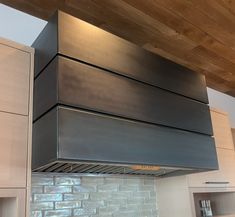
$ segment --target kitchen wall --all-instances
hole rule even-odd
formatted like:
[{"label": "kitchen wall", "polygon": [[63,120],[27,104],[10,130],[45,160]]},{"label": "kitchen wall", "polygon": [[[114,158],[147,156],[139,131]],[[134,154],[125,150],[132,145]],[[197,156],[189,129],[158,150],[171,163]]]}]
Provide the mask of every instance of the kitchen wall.
[{"label": "kitchen wall", "polygon": [[154,178],[130,177],[125,176],[111,177],[84,177],[73,175],[33,174],[32,179],[31,217],[71,217],[69,216],[91,217],[157,217],[156,187]]}]

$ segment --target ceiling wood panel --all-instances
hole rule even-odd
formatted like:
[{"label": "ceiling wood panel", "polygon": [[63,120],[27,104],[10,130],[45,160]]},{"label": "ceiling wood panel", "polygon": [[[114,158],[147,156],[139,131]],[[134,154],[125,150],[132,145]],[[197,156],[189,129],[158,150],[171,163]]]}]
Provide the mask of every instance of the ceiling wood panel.
[{"label": "ceiling wood panel", "polygon": [[235,1],[227,0],[147,0],[116,0],[112,1],[108,0],[18,0],[1,0],[2,3],[43,19],[47,20],[57,9],[62,10],[132,42],[150,51],[158,54],[206,75],[208,86],[233,96],[235,96]]}]

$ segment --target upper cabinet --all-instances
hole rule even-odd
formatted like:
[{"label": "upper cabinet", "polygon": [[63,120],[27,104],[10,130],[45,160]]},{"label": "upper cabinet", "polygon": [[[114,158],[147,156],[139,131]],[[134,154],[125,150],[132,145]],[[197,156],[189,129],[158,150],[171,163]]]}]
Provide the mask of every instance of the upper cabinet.
[{"label": "upper cabinet", "polygon": [[217,154],[219,166],[219,170],[203,173],[188,175],[188,181],[189,187],[234,187],[235,185],[235,155],[234,146],[229,118],[228,114],[218,110],[212,109],[211,110],[212,126],[213,128]]},{"label": "upper cabinet", "polygon": [[28,113],[29,88],[30,75],[30,53],[24,51],[19,49],[15,49],[14,47],[7,45],[0,40],[0,82],[0,111],[10,112],[18,114],[27,115]]},{"label": "upper cabinet", "polygon": [[0,214],[1,217],[29,217],[29,211],[30,187],[31,171],[31,156],[32,134],[32,111],[33,89],[34,49],[2,38],[0,36],[0,133]]},{"label": "upper cabinet", "polygon": [[26,187],[27,150],[27,141],[28,119],[26,116],[11,114],[3,112],[0,112],[0,171],[0,188],[7,187]]},{"label": "upper cabinet", "polygon": [[214,135],[219,166],[219,170],[194,174],[183,176],[158,179],[157,182],[157,186],[159,213],[160,217],[167,217],[171,216],[180,217],[196,217],[200,216],[199,200],[210,199],[212,202],[212,209],[214,216],[234,217],[235,215],[226,215],[229,213],[234,213],[235,171],[235,154],[232,136],[233,133],[235,139],[235,130],[231,129],[228,114],[211,108],[211,113]]},{"label": "upper cabinet", "polygon": [[215,143],[217,148],[221,148],[234,150],[233,137],[232,139],[231,126],[229,120],[228,114],[218,110],[212,109],[211,110],[212,125],[215,139]]},{"label": "upper cabinet", "polygon": [[235,185],[235,152],[228,149],[225,149],[217,148],[217,153],[219,165],[219,170],[208,172],[189,175],[188,176],[188,181],[189,187],[234,187]]}]

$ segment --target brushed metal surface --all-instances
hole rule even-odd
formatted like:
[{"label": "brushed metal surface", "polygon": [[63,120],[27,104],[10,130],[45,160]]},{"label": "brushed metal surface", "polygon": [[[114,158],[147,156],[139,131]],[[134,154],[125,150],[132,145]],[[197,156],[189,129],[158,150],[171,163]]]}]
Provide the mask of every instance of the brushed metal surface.
[{"label": "brushed metal surface", "polygon": [[32,169],[37,165],[41,165],[47,163],[45,162],[49,163],[57,159],[58,138],[57,113],[55,112],[49,112],[46,116],[39,121],[33,124],[33,132],[32,153]]},{"label": "brushed metal surface", "polygon": [[[48,170],[63,171],[69,171],[70,165],[65,162],[84,162],[110,165],[109,168],[100,167],[95,171],[121,171],[120,168],[113,168],[112,164],[131,165],[150,165],[179,168],[186,168],[193,172],[197,171],[218,169],[218,164],[214,141],[212,137],[212,130],[206,88],[205,77],[179,65],[138,47],[120,38],[69,15],[59,11],[48,24],[33,45],[36,49],[35,86],[35,114],[33,152],[33,169],[51,166]],[[79,170],[76,164],[74,171],[85,172],[94,170],[93,166],[84,164]],[[183,174],[186,172],[181,170],[174,173]]]},{"label": "brushed metal surface", "polygon": [[53,58],[58,51],[58,13],[56,12],[54,16],[52,16],[50,20],[46,26],[44,28],[32,45],[35,49],[35,56],[34,67],[35,75],[37,75]]},{"label": "brushed metal surface", "polygon": [[[62,160],[94,162],[128,164],[158,165],[162,166],[201,169],[209,170],[218,168],[215,146],[213,138],[209,136],[178,130],[133,121],[129,121],[120,118],[116,118],[106,115],[100,115],[95,113],[63,107],[57,107],[38,120],[34,125],[35,129],[34,134],[35,135],[34,146],[38,147],[37,153],[34,157],[33,169],[50,163],[56,160],[58,161]],[[57,129],[57,133],[50,134],[51,129]],[[48,157],[48,153],[53,153],[51,159]],[[58,118],[50,119],[57,116]],[[54,144],[49,146],[52,142]],[[57,141],[55,145],[54,141]]]},{"label": "brushed metal surface", "polygon": [[54,15],[38,38],[32,45],[36,48],[35,71],[36,77],[41,71],[51,60],[54,56],[58,53],[83,61],[132,78],[188,97],[206,103],[208,103],[205,78],[203,74],[196,73],[180,65],[143,49],[127,41],[107,32],[81,20],[60,11]]},{"label": "brushed metal surface", "polygon": [[100,112],[132,119],[155,124],[159,124],[186,130],[212,135],[212,129],[209,108],[207,105],[167,91],[115,74],[63,57],[57,56],[35,81],[34,104],[34,120],[53,106],[57,104],[69,105],[75,107],[87,109]]}]

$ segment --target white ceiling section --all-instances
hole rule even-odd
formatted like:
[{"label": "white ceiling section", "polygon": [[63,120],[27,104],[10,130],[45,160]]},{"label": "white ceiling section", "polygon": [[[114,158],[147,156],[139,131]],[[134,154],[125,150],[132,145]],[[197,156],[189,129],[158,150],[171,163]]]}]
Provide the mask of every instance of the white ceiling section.
[{"label": "white ceiling section", "polygon": [[6,6],[2,4],[0,4],[0,37],[1,37],[12,40],[16,42],[30,46],[47,23],[46,21],[42,20],[19,11]]}]

